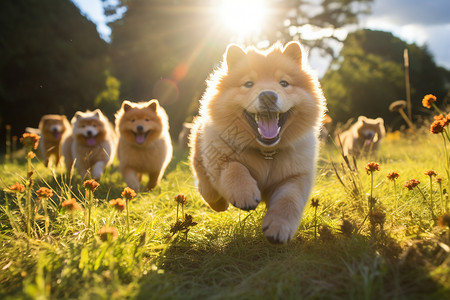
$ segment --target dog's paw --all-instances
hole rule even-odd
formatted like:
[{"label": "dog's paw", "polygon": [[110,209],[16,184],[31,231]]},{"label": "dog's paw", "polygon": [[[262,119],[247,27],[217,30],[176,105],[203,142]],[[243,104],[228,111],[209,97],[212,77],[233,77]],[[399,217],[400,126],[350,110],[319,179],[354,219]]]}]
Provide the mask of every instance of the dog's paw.
[{"label": "dog's paw", "polygon": [[229,201],[232,205],[240,209],[247,211],[254,210],[258,205],[261,201],[261,194],[259,190],[256,185],[252,187],[248,185],[245,190],[235,189],[230,198]]},{"label": "dog's paw", "polygon": [[293,237],[297,231],[298,223],[296,222],[290,222],[287,220],[268,215],[265,216],[263,223],[262,228],[264,235],[269,242],[273,244],[281,244],[289,242]]}]

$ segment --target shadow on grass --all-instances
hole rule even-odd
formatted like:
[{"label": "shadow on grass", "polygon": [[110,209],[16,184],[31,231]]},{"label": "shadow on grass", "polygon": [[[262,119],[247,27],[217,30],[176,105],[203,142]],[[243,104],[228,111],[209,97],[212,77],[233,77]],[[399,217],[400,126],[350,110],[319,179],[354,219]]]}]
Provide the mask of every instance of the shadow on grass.
[{"label": "shadow on grass", "polygon": [[160,258],[158,268],[165,271],[159,274],[153,273],[142,278],[138,299],[323,299],[445,299],[450,291],[432,279],[426,266],[413,260],[409,261],[382,257],[370,244],[368,240],[361,236],[356,236],[349,238],[338,237],[332,241],[324,241],[305,238],[299,238],[286,245],[277,246],[269,244],[262,236],[237,236],[229,242],[218,237],[195,242],[186,241],[173,243]]}]

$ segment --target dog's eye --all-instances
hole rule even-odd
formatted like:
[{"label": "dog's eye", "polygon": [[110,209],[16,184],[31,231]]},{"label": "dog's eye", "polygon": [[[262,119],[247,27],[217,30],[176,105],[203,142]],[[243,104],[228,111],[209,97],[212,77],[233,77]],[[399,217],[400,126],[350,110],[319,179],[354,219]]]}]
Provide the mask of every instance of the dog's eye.
[{"label": "dog's eye", "polygon": [[149,122],[149,118],[146,118],[145,121],[148,122]]},{"label": "dog's eye", "polygon": [[135,121],[135,119],[132,119],[131,122],[134,123]]},{"label": "dog's eye", "polygon": [[93,124],[93,127],[96,128],[98,126],[95,124]]},{"label": "dog's eye", "polygon": [[289,84],[286,80],[282,80],[281,79],[280,84],[282,87],[286,87],[290,85]]},{"label": "dog's eye", "polygon": [[247,88],[251,88],[254,84],[254,82],[250,81],[246,81],[248,82],[245,82],[243,86]]}]

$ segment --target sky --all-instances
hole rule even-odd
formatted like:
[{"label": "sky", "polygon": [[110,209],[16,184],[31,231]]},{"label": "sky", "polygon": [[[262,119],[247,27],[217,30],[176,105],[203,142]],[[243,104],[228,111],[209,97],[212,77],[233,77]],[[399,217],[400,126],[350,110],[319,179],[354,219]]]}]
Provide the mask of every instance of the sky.
[{"label": "sky", "polygon": [[[397,37],[409,43],[415,43],[420,46],[427,45],[428,49],[433,56],[437,64],[450,70],[450,0],[374,0],[372,7],[372,14],[361,19],[361,24],[363,28],[387,31],[391,32]],[[109,41],[111,30],[106,24],[107,20],[103,14],[103,10],[101,0],[72,0],[79,8],[81,12],[93,22],[97,24],[97,29],[101,37],[107,41]],[[318,74],[323,74],[328,66],[328,62],[319,60],[321,59],[317,57],[310,62],[312,67],[318,69]]]}]

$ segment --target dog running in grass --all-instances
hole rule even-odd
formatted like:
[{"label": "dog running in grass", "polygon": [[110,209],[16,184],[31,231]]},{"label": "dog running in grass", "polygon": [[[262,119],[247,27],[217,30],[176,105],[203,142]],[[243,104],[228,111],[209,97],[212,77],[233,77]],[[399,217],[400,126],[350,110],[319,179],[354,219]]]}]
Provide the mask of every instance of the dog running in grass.
[{"label": "dog running in grass", "polygon": [[123,102],[120,110],[116,113],[115,117],[116,129],[119,136],[118,152],[118,156],[120,167],[124,180],[128,186],[136,191],[139,191],[141,178],[143,174],[147,174],[149,178],[147,189],[149,190],[155,187],[160,181],[172,157],[172,145],[169,133],[169,127],[168,118],[166,113],[157,100],[152,100],[147,102],[135,103],[128,101]]},{"label": "dog running in grass", "polygon": [[117,138],[113,126],[99,109],[92,111],[76,112],[71,121],[72,127],[72,134],[67,136],[63,139],[61,152],[64,157],[66,167],[69,171],[75,162],[75,167],[82,178],[91,178],[99,180],[103,173],[106,167],[112,163],[115,154],[117,142]]},{"label": "dog running in grass", "polygon": [[381,118],[371,119],[364,116],[359,116],[357,121],[350,128],[339,135],[336,142],[338,145],[342,144],[342,150],[344,155],[357,157],[361,155],[375,153],[378,149],[385,134],[384,120]]},{"label": "dog running in grass", "polygon": [[225,211],[230,203],[236,207],[245,210],[254,210],[261,201],[265,201],[267,210],[262,227],[265,236],[271,243],[285,243],[292,239],[296,232],[313,185],[318,147],[318,135],[325,108],[325,101],[319,82],[307,66],[301,45],[297,42],[291,42],[286,45],[276,44],[266,51],[260,51],[253,48],[243,49],[236,45],[229,45],[224,56],[224,60],[220,67],[211,75],[207,85],[207,89],[201,100],[199,116],[195,119],[190,139],[192,167],[198,181],[198,188],[205,201],[214,211]]},{"label": "dog running in grass", "polygon": [[49,166],[50,160],[53,159],[55,167],[59,163],[60,159],[60,154],[61,142],[63,135],[70,134],[71,130],[71,126],[66,116],[64,115],[51,114],[47,114],[42,116],[38,126],[41,137],[39,146],[43,157],[45,161],[45,166]]}]

